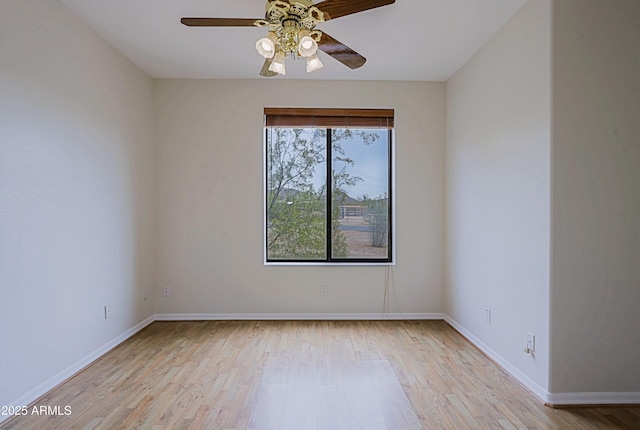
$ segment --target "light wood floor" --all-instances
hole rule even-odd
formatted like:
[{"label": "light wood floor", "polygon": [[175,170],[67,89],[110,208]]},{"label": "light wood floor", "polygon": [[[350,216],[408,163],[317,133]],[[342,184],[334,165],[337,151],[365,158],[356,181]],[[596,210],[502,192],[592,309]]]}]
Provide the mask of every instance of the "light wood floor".
[{"label": "light wood floor", "polygon": [[296,430],[393,429],[640,429],[640,408],[551,409],[544,405],[443,321],[229,321],[225,322],[156,322],[116,348],[74,377],[39,400],[36,406],[70,406],[69,416],[23,416],[5,423],[1,429],[106,429],[129,428],[169,429],[292,429]]}]

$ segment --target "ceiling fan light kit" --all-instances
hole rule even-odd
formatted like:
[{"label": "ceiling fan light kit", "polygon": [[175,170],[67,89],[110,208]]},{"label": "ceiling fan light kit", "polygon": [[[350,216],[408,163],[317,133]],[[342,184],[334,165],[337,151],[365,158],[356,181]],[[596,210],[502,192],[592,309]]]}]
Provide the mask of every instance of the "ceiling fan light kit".
[{"label": "ceiling fan light kit", "polygon": [[269,67],[269,70],[278,74],[285,75],[286,75],[285,58],[284,54],[280,51],[278,51],[275,55],[275,56]]},{"label": "ceiling fan light kit", "polygon": [[[258,41],[257,50],[265,58],[272,58],[271,44],[272,42],[276,51],[276,57],[268,69],[279,74],[285,75],[284,57],[303,57],[308,58],[316,54],[318,47],[318,42],[322,37],[322,33],[315,29],[316,23],[324,21],[324,14],[308,0],[293,0],[289,2],[275,0],[266,3],[265,20],[256,20],[254,26],[270,28],[268,35]],[[322,63],[317,60],[312,67],[307,63],[307,71],[314,71],[322,68]],[[270,49],[264,49],[266,45]]]},{"label": "ceiling fan light kit", "polygon": [[208,27],[255,26],[269,29],[267,35],[256,42],[256,51],[266,59],[260,74],[266,77],[286,74],[285,59],[289,57],[306,59],[306,70],[310,73],[322,68],[323,64],[317,54],[318,49],[352,69],[356,69],[365,64],[366,58],[329,35],[316,29],[317,24],[328,20],[392,4],[396,0],[325,0],[314,5],[312,0],[267,0],[265,19],[233,18],[181,18],[182,24],[191,27]]},{"label": "ceiling fan light kit", "polygon": [[298,53],[303,57],[309,57],[316,54],[318,47],[317,43],[311,35],[308,30],[301,30],[298,34],[298,41],[299,39],[298,47]]},{"label": "ceiling fan light kit", "polygon": [[276,34],[270,31],[266,36],[258,40],[256,44],[256,49],[263,57],[268,58],[273,58],[276,51],[276,45],[278,41]]},{"label": "ceiling fan light kit", "polygon": [[318,54],[314,54],[307,58],[307,72],[310,73],[318,70],[322,68],[323,64],[317,55]]}]

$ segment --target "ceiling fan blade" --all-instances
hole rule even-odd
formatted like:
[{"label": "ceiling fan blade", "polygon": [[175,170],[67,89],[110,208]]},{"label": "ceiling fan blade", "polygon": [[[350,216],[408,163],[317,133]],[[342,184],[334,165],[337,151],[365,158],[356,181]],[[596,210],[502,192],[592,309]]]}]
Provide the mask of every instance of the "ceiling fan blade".
[{"label": "ceiling fan blade", "polygon": [[325,20],[334,19],[344,16],[384,6],[395,3],[395,0],[326,0],[316,4],[314,6],[321,10],[325,14],[324,18]]},{"label": "ceiling fan blade", "polygon": [[269,69],[270,66],[273,60],[273,58],[266,58],[262,68],[260,72],[260,75],[266,77],[272,77],[277,75],[277,73],[270,70]]},{"label": "ceiling fan blade", "polygon": [[366,62],[366,58],[334,38],[323,32],[322,37],[318,44],[319,49],[331,56],[351,69],[356,69],[362,66]]},{"label": "ceiling fan blade", "polygon": [[237,27],[254,26],[255,21],[259,19],[239,18],[193,18],[185,17],[181,19],[181,23],[187,26],[194,27]]}]

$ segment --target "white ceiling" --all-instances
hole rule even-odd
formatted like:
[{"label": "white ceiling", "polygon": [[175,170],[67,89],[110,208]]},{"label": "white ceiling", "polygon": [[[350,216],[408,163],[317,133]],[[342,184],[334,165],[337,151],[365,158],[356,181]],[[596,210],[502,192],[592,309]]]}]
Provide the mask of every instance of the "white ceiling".
[{"label": "white ceiling", "polygon": [[[527,0],[397,0],[395,4],[321,23],[318,27],[367,58],[367,63],[359,69],[352,70],[323,53],[318,54],[326,66],[318,72],[307,75],[304,62],[287,59],[287,76],[268,79],[328,79],[446,81],[485,43],[486,43]],[[112,45],[151,76],[158,78],[231,79],[266,79],[258,75],[264,59],[255,51],[255,41],[264,35],[265,29],[248,27],[238,28],[189,28],[180,23],[180,17],[264,18],[265,0],[59,0]]]}]

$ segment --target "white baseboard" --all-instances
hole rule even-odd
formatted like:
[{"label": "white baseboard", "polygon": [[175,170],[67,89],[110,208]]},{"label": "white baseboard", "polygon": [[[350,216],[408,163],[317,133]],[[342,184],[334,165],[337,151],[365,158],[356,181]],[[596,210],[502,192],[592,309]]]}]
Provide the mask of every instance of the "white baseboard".
[{"label": "white baseboard", "polygon": [[594,405],[635,405],[640,404],[640,392],[580,392],[578,393],[550,393],[547,405],[554,407],[563,407],[581,405],[587,406]]},{"label": "white baseboard", "polygon": [[157,321],[172,321],[221,320],[444,320],[444,314],[438,313],[330,313],[166,313],[154,315]]},{"label": "white baseboard", "polygon": [[550,393],[543,388],[498,353],[483,342],[472,333],[450,317],[445,314],[445,321],[482,351],[494,361],[535,395],[543,402],[549,404],[549,399]]},{"label": "white baseboard", "polygon": [[593,405],[623,405],[640,404],[640,392],[624,392],[618,393],[602,392],[552,393],[548,392],[507,360],[450,317],[445,314],[444,319],[449,324],[493,360],[507,372],[542,401],[545,404],[552,407],[562,407],[582,405],[586,406]]},{"label": "white baseboard", "polygon": [[[92,352],[28,392],[16,400],[10,405],[2,405],[5,406],[23,406],[30,405],[54,388],[67,380],[85,368],[99,358],[156,320],[152,315],[136,325]],[[9,416],[0,416],[0,423],[11,417]]]}]

